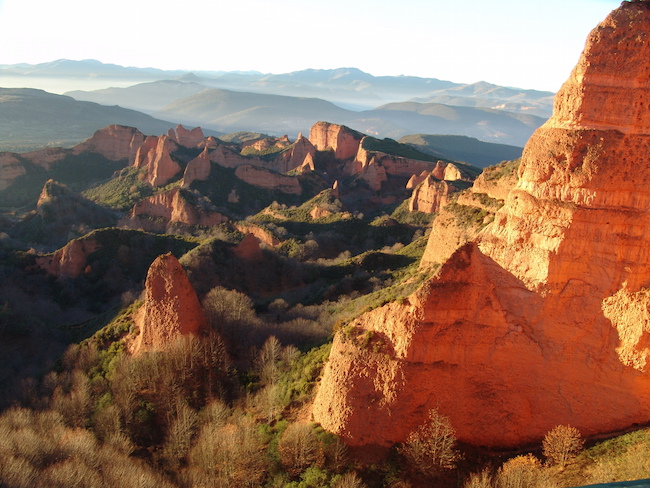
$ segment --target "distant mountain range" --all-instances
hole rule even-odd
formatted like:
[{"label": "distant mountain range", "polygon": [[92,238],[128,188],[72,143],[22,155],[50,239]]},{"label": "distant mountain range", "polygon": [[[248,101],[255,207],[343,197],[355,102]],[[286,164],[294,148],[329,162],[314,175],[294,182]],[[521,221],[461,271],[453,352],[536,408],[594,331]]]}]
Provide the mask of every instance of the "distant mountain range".
[{"label": "distant mountain range", "polygon": [[[143,112],[156,118],[170,121],[169,126],[181,123],[224,133],[243,130],[263,132],[274,135],[288,134],[292,136],[307,130],[319,119],[346,125],[375,136],[397,138],[416,133],[462,135],[490,142],[523,146],[532,133],[551,114],[553,93],[502,87],[483,82],[464,84],[430,78],[406,76],[374,76],[354,68],[323,70],[312,69],[283,74],[264,74],[256,72],[207,72],[165,71],[152,68],[136,68],[107,64],[92,60],[77,61],[60,60],[36,65],[0,65],[0,86],[3,82],[35,86],[53,79],[57,86],[115,86],[96,90],[73,90],[65,93],[78,101],[93,102],[118,110],[116,106]],[[97,122],[92,131],[113,122],[136,126],[144,132],[150,132],[145,122],[115,120]]]}]

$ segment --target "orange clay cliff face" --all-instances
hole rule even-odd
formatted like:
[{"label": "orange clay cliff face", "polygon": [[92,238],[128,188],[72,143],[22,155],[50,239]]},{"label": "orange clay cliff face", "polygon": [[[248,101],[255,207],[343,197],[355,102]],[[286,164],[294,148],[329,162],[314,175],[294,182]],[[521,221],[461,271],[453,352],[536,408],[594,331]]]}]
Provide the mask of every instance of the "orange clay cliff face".
[{"label": "orange clay cliff face", "polygon": [[144,303],[138,311],[135,317],[135,322],[139,329],[139,333],[130,349],[135,354],[149,350],[159,350],[164,349],[181,336],[201,334],[207,330],[207,322],[195,291],[191,285],[184,270],[177,259],[170,253],[157,257],[149,269],[145,285],[145,294]]},{"label": "orange clay cliff face", "polygon": [[428,409],[436,408],[449,417],[461,441],[489,447],[513,447],[539,441],[556,424],[570,424],[586,435],[609,432],[650,421],[650,145],[650,5],[646,2],[624,3],[591,32],[579,63],[556,97],[554,116],[532,136],[524,151],[517,182],[493,221],[472,241],[461,245],[419,291],[401,303],[392,303],[361,316],[344,333],[338,332],[313,408],[314,419],[353,446],[387,445],[405,440],[409,432],[427,420]]}]

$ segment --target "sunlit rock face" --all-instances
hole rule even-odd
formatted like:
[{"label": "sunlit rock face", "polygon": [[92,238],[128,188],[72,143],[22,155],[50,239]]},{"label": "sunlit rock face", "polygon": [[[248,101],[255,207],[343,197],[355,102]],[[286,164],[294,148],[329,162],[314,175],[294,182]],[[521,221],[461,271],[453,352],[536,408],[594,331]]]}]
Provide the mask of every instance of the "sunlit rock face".
[{"label": "sunlit rock face", "polygon": [[146,181],[153,186],[162,186],[166,184],[175,176],[181,172],[181,168],[179,164],[171,158],[171,153],[177,149],[178,145],[171,139],[167,135],[161,136],[148,136],[138,150],[133,165],[137,168],[146,169]]},{"label": "sunlit rock face", "polygon": [[207,323],[195,291],[192,287],[183,268],[175,257],[170,253],[158,257],[152,264],[147,274],[144,303],[139,310],[135,318],[135,323],[139,330],[139,334],[132,345],[131,350],[135,354],[150,350],[163,350],[181,336],[192,334],[197,335],[206,331]]},{"label": "sunlit rock face", "polygon": [[512,447],[538,441],[556,424],[570,424],[586,435],[609,432],[650,421],[649,333],[650,275],[650,10],[648,2],[625,2],[590,34],[580,61],[556,98],[554,116],[533,134],[524,151],[516,183],[493,221],[468,243],[460,245],[425,286],[406,300],[395,302],[359,317],[345,333],[338,333],[313,408],[314,419],[353,445],[387,445],[404,440],[409,432],[425,421],[431,407],[450,417],[461,441],[492,447]]}]

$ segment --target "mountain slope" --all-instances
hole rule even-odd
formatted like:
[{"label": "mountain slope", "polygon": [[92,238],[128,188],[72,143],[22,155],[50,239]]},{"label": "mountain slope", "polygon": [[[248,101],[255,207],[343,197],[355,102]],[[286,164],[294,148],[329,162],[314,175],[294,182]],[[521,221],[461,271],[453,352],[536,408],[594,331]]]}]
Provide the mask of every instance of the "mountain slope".
[{"label": "mountain slope", "polygon": [[463,161],[481,167],[486,167],[507,160],[513,160],[521,157],[522,147],[484,142],[477,139],[464,136],[415,134],[402,137],[399,142],[413,146],[425,153],[439,158]]},{"label": "mountain slope", "polygon": [[155,112],[177,100],[205,91],[210,88],[198,83],[173,80],[161,80],[153,82],[143,83],[124,88],[113,87],[94,91],[73,90],[64,94],[81,101],[88,101],[106,105],[117,105],[149,113]]},{"label": "mountain slope", "polygon": [[397,136],[416,133],[464,135],[487,141],[520,146],[524,145],[534,130],[543,124],[545,120],[539,117],[484,108],[458,107],[432,103],[403,102],[388,104],[371,111],[363,113],[397,125],[405,132]]},{"label": "mountain slope", "polygon": [[70,97],[53,94],[40,90],[21,88],[12,89],[0,88],[0,142],[0,150],[24,151],[45,146],[70,146],[92,136],[96,130],[114,124],[136,127],[145,134],[157,134],[165,132],[176,125],[135,111],[114,106],[110,107],[88,102],[77,101]]},{"label": "mountain slope", "polygon": [[291,97],[242,92],[218,89],[213,89],[173,102],[155,115],[194,125],[200,125],[217,130],[228,132],[243,130],[252,130],[274,134],[307,131],[317,120],[335,120],[348,119],[356,113],[341,108],[329,102],[320,99]]}]

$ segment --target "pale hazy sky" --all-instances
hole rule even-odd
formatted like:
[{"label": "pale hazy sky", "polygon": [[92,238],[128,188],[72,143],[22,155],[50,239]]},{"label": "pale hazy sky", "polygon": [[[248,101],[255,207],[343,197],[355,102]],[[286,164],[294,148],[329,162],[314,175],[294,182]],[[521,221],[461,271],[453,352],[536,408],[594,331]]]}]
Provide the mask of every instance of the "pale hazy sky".
[{"label": "pale hazy sky", "polygon": [[464,83],[483,80],[501,85],[557,91],[578,59],[588,32],[620,4],[620,0],[246,0],[0,0],[0,64],[49,62],[60,58],[91,59],[128,66],[197,70],[256,70],[267,73],[280,73],[310,68],[356,67],[374,75],[411,75],[444,79]]}]

